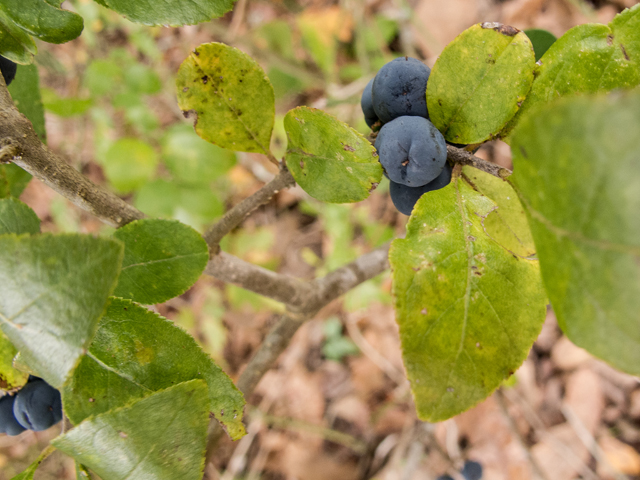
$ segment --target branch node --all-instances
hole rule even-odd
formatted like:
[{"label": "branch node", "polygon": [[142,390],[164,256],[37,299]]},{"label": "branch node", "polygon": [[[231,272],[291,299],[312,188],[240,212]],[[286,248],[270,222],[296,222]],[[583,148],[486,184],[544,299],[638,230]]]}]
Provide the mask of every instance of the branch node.
[{"label": "branch node", "polygon": [[2,141],[0,148],[0,164],[6,164],[11,163],[14,159],[19,158],[19,149],[17,143],[13,139],[9,138]]}]

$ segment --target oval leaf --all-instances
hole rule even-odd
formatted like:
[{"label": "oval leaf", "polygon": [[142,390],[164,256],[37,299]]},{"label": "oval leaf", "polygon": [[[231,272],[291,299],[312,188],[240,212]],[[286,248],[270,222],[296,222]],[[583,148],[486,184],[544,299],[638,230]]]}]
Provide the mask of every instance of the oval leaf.
[{"label": "oval leaf", "polygon": [[55,7],[51,1],[39,0],[3,0],[0,5],[0,9],[17,25],[30,34],[46,42],[58,44],[67,42],[76,38],[80,35],[83,29],[83,18],[77,14],[60,8],[61,1]]},{"label": "oval leaf", "polygon": [[20,352],[23,361],[41,377],[54,387],[59,388],[76,365],[90,343],[107,299],[114,287],[122,259],[122,244],[116,240],[78,235],[55,235],[43,234],[32,236],[5,235],[0,237],[0,326],[2,330]]},{"label": "oval leaf", "polygon": [[495,23],[485,23],[476,25],[466,30],[444,49],[431,72],[427,86],[427,105],[431,120],[442,133],[447,141],[463,144],[478,144],[498,133],[515,114],[531,88],[535,58],[531,42],[524,33],[512,27]]},{"label": "oval leaf", "polygon": [[112,480],[154,479],[159,480],[200,480],[203,474],[209,406],[206,385],[202,380],[192,380],[153,394],[124,407],[116,409],[89,419],[67,433],[53,440],[51,444],[93,470],[103,479]]},{"label": "oval leaf", "polygon": [[36,234],[40,232],[40,220],[32,209],[22,202],[15,198],[0,199],[0,235],[11,233],[18,234]]},{"label": "oval leaf", "polygon": [[382,167],[379,162],[375,148],[360,133],[323,111],[306,107],[299,107],[288,112],[284,120],[284,124],[288,139],[288,148],[285,158],[287,166],[298,184],[311,196],[321,201],[333,203],[350,203],[364,200],[382,179]]},{"label": "oval leaf", "polygon": [[273,87],[261,67],[249,56],[237,49],[220,43],[207,43],[199,46],[181,65],[176,83],[179,107],[186,113],[194,113],[197,117],[195,127],[197,133],[204,139],[221,147],[236,151],[255,152],[269,155],[269,145],[275,119],[275,99]]},{"label": "oval leaf", "polygon": [[114,237],[125,243],[125,251],[121,274],[114,295],[146,304],[160,303],[182,294],[194,284],[203,272],[209,258],[208,246],[202,237],[193,229],[177,221],[154,219],[144,219],[129,223],[115,232]]},{"label": "oval leaf", "polygon": [[638,220],[640,203],[640,94],[614,98],[574,98],[533,111],[518,127],[513,136],[515,173],[513,177],[527,210],[546,288],[562,329],[574,343],[622,370],[635,375],[640,375],[640,224]]},{"label": "oval leaf", "polygon": [[95,0],[100,4],[117,12],[133,22],[154,26],[173,26],[192,25],[210,20],[221,16],[232,9],[236,0],[166,0],[159,2],[152,0]]},{"label": "oval leaf", "polygon": [[419,417],[429,421],[441,421],[461,413],[487,397],[523,363],[541,328],[546,314],[545,298],[536,261],[517,257],[486,234],[483,223],[495,210],[500,211],[500,205],[478,192],[454,170],[454,178],[449,186],[423,196],[416,205],[408,225],[406,238],[394,240],[389,256],[393,271],[393,289],[396,299],[396,317],[399,324],[404,361],[412,387]]},{"label": "oval leaf", "polygon": [[553,101],[559,97],[579,93],[593,93],[632,88],[640,83],[640,38],[640,4],[617,15],[609,25],[587,24],[577,26],[569,30],[551,46],[535,66],[535,79],[530,92],[517,115],[506,127],[501,136],[507,136],[523,116],[532,108]]},{"label": "oval leaf", "polygon": [[168,320],[128,300],[112,299],[100,324],[94,340],[70,381],[63,389],[63,402],[66,414],[75,425],[90,416],[100,414],[172,385],[194,379],[204,379],[209,386],[210,410],[234,440],[246,434],[242,422],[244,403],[243,396],[230,379],[196,343],[192,337]]}]

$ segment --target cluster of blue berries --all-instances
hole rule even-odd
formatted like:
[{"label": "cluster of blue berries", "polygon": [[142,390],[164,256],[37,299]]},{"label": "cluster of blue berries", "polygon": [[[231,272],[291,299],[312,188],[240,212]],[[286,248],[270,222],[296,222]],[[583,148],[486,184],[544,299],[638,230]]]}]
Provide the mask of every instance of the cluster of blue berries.
[{"label": "cluster of blue berries", "polygon": [[43,380],[36,377],[30,377],[28,383],[15,395],[7,395],[0,398],[0,432],[12,436],[18,435],[26,430],[41,431],[49,428],[62,420],[62,410],[61,397],[59,391],[52,387]]},{"label": "cluster of blue berries", "polygon": [[[463,467],[460,471],[465,480],[481,480],[483,475],[483,471],[482,466],[480,463],[473,461],[466,461]],[[447,475],[443,475],[439,477],[438,476],[437,480],[454,480],[451,476]]]},{"label": "cluster of blue berries", "polygon": [[409,216],[415,204],[424,193],[442,188],[450,183],[452,168],[447,162],[447,145],[443,136],[430,121],[426,103],[426,88],[431,69],[415,58],[400,57],[384,65],[365,88],[361,100],[361,105],[367,124],[372,127],[377,124],[381,125],[375,144],[385,174],[391,183],[390,192],[393,203],[400,212]]},{"label": "cluster of blue berries", "polygon": [[17,64],[8,59],[4,57],[0,56],[0,71],[8,87],[15,77],[17,70]]}]

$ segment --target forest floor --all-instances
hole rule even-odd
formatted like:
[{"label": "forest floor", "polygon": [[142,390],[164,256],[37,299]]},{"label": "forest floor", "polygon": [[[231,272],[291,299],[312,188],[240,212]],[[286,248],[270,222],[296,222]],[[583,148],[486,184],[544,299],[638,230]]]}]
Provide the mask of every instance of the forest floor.
[{"label": "forest floor", "polygon": [[[448,472],[453,477],[467,458],[482,463],[486,480],[640,479],[640,379],[619,372],[572,344],[561,332],[551,309],[537,343],[511,381],[475,408],[443,423],[430,424],[418,421],[403,365],[390,293],[391,283],[388,272],[329,305],[300,329],[274,369],[263,378],[246,411],[248,435],[238,442],[223,441],[209,477],[222,480],[429,480]],[[585,2],[578,0],[339,0],[238,0],[235,11],[210,24],[172,29],[136,27],[86,0],[77,0],[70,5],[85,16],[86,31],[80,39],[62,46],[41,45],[37,61],[46,93],[48,144],[95,181],[110,186],[99,160],[105,148],[117,138],[136,137],[164,153],[162,132],[184,120],[176,104],[172,83],[177,68],[195,46],[208,41],[224,41],[251,53],[267,71],[276,88],[278,115],[299,104],[322,108],[366,133],[359,105],[360,93],[383,59],[400,53],[419,57],[432,66],[443,47],[474,22],[497,21],[520,28],[545,28],[559,37],[571,27],[588,22],[608,23],[619,11],[638,2],[628,0]],[[297,188],[279,193],[275,201],[253,213],[222,247],[248,261],[307,279],[331,270],[403,232],[407,217],[395,212],[383,183],[369,199],[357,205],[321,205]],[[235,380],[283,307],[204,276],[189,292],[153,309],[187,329]],[[156,72],[163,87],[135,110],[99,88],[88,88],[91,63],[114,57],[113,49]],[[110,231],[34,179],[21,197],[43,219],[42,231],[73,231],[105,234]],[[275,173],[274,168],[257,154],[237,154],[237,164],[226,171],[220,201],[227,208],[254,192]],[[8,480],[27,466],[60,430],[59,425],[43,433],[27,432],[15,438],[0,436],[0,480]],[[75,479],[74,462],[56,452],[37,472],[35,479]],[[511,166],[509,147],[499,141],[483,146],[478,155],[507,167]],[[374,30],[374,55],[358,54],[357,38],[368,38],[365,29]],[[205,211],[196,219],[178,208],[172,215],[201,229],[210,219]],[[276,128],[273,147],[282,149],[283,133]],[[159,164],[157,178],[171,178],[166,167]],[[326,45],[331,45],[332,64],[323,60]],[[77,106],[77,111],[60,110],[60,102]],[[138,202],[139,190],[124,196]]]}]

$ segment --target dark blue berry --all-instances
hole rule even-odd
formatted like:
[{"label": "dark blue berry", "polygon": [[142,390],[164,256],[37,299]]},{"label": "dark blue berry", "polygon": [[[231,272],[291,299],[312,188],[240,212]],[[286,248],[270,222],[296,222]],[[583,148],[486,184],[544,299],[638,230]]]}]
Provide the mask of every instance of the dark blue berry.
[{"label": "dark blue berry", "polygon": [[406,215],[410,215],[416,203],[423,194],[443,188],[450,183],[452,174],[452,167],[446,164],[441,174],[434,180],[426,185],[419,187],[410,187],[390,181],[390,195],[395,207],[402,213]]},{"label": "dark blue berry", "polygon": [[372,85],[374,80],[372,78],[366,86],[363,92],[361,99],[361,106],[365,119],[365,121],[370,128],[379,120],[377,116],[373,107],[372,94]]},{"label": "dark blue berry", "polygon": [[426,91],[427,83],[431,69],[415,58],[399,57],[388,63],[381,68],[374,79],[372,87],[372,95],[373,107],[378,118],[384,123],[389,122],[396,118],[403,116],[419,116],[429,119],[426,102]]},{"label": "dark blue berry", "polygon": [[461,472],[465,479],[466,480],[480,480],[483,475],[483,469],[481,464],[477,462],[468,460],[465,463]]},{"label": "dark blue berry", "polygon": [[396,119],[384,125],[379,132],[375,144],[380,161],[390,180],[412,187],[417,187],[425,185],[438,177],[442,171],[446,162],[447,154],[446,144],[443,136],[431,122],[425,118],[404,116]]},{"label": "dark blue berry", "polygon": [[4,57],[0,56],[0,71],[4,78],[6,85],[9,86],[15,77],[17,70],[17,65],[12,61]]},{"label": "dark blue berry", "polygon": [[14,416],[13,409],[15,400],[15,396],[5,396],[0,399],[0,433],[4,433],[10,436],[15,436],[26,430],[20,425]]},{"label": "dark blue berry", "polygon": [[62,419],[62,412],[61,397],[59,391],[55,389],[42,380],[38,380],[29,383],[18,392],[14,405],[13,412],[18,422],[24,427],[31,430],[38,431],[46,430],[58,422]]}]

